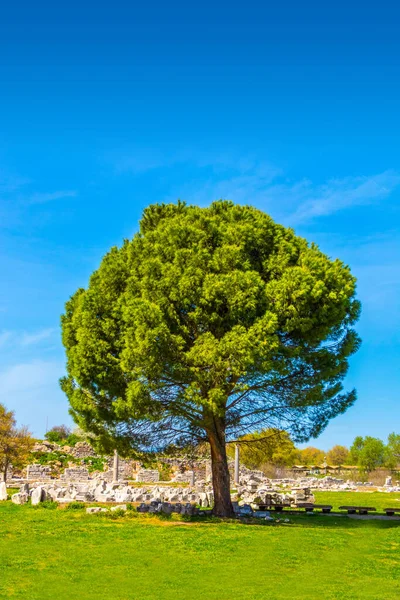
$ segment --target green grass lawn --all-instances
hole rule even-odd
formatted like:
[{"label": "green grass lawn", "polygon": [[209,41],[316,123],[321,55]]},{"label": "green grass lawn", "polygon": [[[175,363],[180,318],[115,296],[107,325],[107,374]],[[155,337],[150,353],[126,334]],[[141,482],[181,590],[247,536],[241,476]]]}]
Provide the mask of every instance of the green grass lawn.
[{"label": "green grass lawn", "polygon": [[385,508],[393,508],[398,507],[400,510],[400,493],[370,492],[316,492],[314,493],[317,504],[329,504],[333,506],[333,510],[337,511],[339,507],[348,505],[353,506],[357,505],[362,506],[375,507],[378,513],[382,513]]},{"label": "green grass lawn", "polygon": [[[388,600],[400,598],[400,521],[363,521],[340,517],[299,516],[290,517],[291,523],[245,525],[237,522],[187,522],[179,520],[163,520],[134,512],[113,520],[102,515],[86,515],[85,511],[13,505],[10,501],[0,504],[0,599],[22,598],[26,600],[170,600],[290,600],[356,600],[361,599]],[[364,494],[352,494],[350,503],[346,493],[328,494],[317,495],[317,501],[337,505],[364,501]],[[378,500],[389,506],[395,498],[384,494],[366,494],[369,504],[378,507]]]}]

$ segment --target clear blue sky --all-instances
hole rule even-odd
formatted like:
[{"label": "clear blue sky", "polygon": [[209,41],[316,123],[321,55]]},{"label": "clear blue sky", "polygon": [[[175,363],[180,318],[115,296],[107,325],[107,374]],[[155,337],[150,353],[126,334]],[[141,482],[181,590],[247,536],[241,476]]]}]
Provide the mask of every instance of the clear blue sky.
[{"label": "clear blue sky", "polygon": [[146,7],[115,2],[104,8],[98,3],[21,3],[3,5],[0,27],[0,402],[15,410],[20,423],[28,424],[36,435],[43,435],[46,426],[69,422],[67,402],[57,385],[65,366],[58,319],[69,296],[86,282],[108,248],[135,233],[142,209],[149,203],[182,199],[203,205],[221,197],[257,206],[309,239],[317,242],[325,252],[350,264],[359,281],[358,292],[364,308],[358,328],[364,344],[352,363],[346,386],[358,388],[358,404],[331,423],[315,444],[326,449],[335,443],[350,444],[356,434],[386,437],[393,429],[400,433],[400,303],[400,117],[400,13],[393,3],[345,3],[241,3],[240,8],[225,3],[154,3]]}]

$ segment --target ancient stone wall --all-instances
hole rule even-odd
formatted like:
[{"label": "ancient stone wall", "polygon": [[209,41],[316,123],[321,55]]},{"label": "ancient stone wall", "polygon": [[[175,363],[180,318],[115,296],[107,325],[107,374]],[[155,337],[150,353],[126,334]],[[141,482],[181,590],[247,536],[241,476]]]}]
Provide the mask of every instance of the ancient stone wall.
[{"label": "ancient stone wall", "polygon": [[140,482],[149,483],[154,483],[159,482],[160,478],[158,470],[148,469],[142,469],[140,470],[139,470],[136,476],[136,481]]},{"label": "ancient stone wall", "polygon": [[71,453],[75,458],[80,459],[86,458],[89,457],[94,457],[98,456],[92,447],[88,442],[82,441],[84,442],[77,442]]},{"label": "ancient stone wall", "polygon": [[27,468],[27,479],[31,481],[36,481],[51,480],[51,467],[38,464],[30,464]]},{"label": "ancient stone wall", "polygon": [[89,480],[89,473],[87,468],[83,467],[70,467],[65,469],[64,473],[61,475],[61,479],[65,481],[80,481]]}]

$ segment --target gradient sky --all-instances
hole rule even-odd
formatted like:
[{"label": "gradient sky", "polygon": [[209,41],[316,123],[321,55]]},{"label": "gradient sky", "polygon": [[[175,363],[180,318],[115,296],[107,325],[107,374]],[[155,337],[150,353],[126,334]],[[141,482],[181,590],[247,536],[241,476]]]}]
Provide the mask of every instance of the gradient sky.
[{"label": "gradient sky", "polygon": [[255,205],[308,239],[317,242],[323,251],[350,264],[358,280],[358,294],[364,308],[358,329],[364,344],[353,360],[345,386],[358,388],[358,401],[346,414],[334,420],[314,444],[326,449],[336,443],[349,444],[357,434],[386,438],[391,431],[399,432],[400,292],[400,11],[393,3],[339,4],[242,3],[240,10],[229,4],[152,3],[146,7],[116,2],[106,8],[98,3],[18,3],[16,7],[2,5],[0,25],[0,401],[16,411],[18,422],[29,425],[36,436],[43,435],[47,426],[70,422],[67,402],[57,384],[65,368],[58,321],[65,301],[79,287],[85,284],[107,250],[135,232],[143,208],[150,203],[181,199],[204,206],[220,197]]}]

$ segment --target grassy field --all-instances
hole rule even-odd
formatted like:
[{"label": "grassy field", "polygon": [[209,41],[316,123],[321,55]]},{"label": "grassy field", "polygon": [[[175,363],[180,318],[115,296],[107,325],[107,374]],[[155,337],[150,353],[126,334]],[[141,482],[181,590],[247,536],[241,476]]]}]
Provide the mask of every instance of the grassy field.
[{"label": "grassy field", "polygon": [[382,513],[385,508],[393,508],[398,507],[400,510],[400,493],[370,492],[316,492],[314,493],[317,504],[328,504],[332,505],[334,511],[338,511],[339,507],[348,505],[352,506],[356,505],[372,507],[376,508],[378,513]]},{"label": "grassy field", "polygon": [[[46,507],[17,506],[4,501],[0,506],[0,599],[51,600],[76,598],[80,600],[189,600],[193,599],[212,600],[305,600],[340,600],[397,600],[400,596],[400,521],[359,521],[345,517],[291,516],[289,524],[282,523],[248,524],[209,521],[204,523],[163,519],[131,512],[114,520],[101,515],[86,515],[85,511]],[[317,494],[317,501],[331,504],[363,503],[367,496],[368,505],[385,507],[394,504],[396,496],[384,494],[352,494],[338,493],[328,494]]]}]

